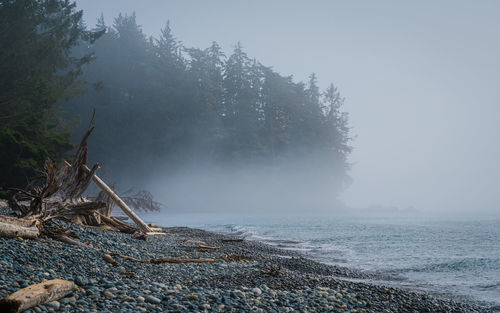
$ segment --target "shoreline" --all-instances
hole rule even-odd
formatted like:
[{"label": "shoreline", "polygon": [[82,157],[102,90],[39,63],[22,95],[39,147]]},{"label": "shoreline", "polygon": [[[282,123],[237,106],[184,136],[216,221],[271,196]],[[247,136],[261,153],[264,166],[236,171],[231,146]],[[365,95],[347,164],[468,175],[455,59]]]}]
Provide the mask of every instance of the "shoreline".
[{"label": "shoreline", "polygon": [[[99,249],[95,250],[45,239],[25,240],[0,238],[1,255],[0,280],[0,297],[42,280],[58,278],[75,281],[79,287],[70,296],[48,304],[39,306],[25,312],[113,312],[119,310],[123,312],[190,312],[194,311],[207,312],[330,312],[494,312],[473,303],[456,301],[425,293],[361,282],[352,282],[347,279],[368,279],[374,277],[358,271],[333,265],[324,264],[304,257],[300,252],[285,250],[255,241],[230,241],[227,235],[198,229],[183,227],[173,227],[163,228],[169,235],[152,237],[145,241],[134,239],[129,235],[99,229],[82,227],[74,225],[71,229],[84,241]],[[132,262],[121,258],[115,258],[118,264],[112,265],[103,261],[104,249],[139,259],[164,257],[181,258],[218,258],[218,262],[208,263],[156,264]],[[216,249],[200,249],[201,242],[210,247],[221,247]]]}]

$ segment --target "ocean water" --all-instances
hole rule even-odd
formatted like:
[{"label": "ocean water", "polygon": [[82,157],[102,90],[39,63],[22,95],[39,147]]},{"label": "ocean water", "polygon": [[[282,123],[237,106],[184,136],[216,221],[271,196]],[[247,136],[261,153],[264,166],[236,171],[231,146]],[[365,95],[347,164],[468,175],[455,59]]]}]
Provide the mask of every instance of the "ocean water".
[{"label": "ocean water", "polygon": [[166,226],[187,226],[244,236],[249,240],[261,241],[284,249],[297,250],[320,262],[339,265],[379,274],[387,279],[373,282],[417,290],[425,290],[430,292],[473,301],[486,306],[500,306],[500,219],[419,217],[411,216],[372,217],[348,215],[312,216],[259,216],[196,214],[164,214],[157,215],[146,215],[145,218]]}]

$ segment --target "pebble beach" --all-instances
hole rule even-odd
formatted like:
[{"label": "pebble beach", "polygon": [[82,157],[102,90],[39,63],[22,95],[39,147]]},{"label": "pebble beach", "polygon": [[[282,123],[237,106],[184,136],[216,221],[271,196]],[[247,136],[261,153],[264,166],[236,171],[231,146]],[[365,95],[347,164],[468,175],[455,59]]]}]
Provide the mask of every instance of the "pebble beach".
[{"label": "pebble beach", "polygon": [[[31,240],[0,238],[0,298],[29,285],[46,280],[59,278],[75,282],[78,288],[62,299],[34,307],[25,312],[366,312],[494,312],[489,309],[467,303],[427,294],[361,282],[369,278],[366,274],[341,267],[319,263],[305,258],[298,252],[282,250],[257,242],[234,239],[222,234],[184,227],[164,228],[165,235],[148,237],[146,241],[135,239],[126,234],[99,229],[71,225],[71,230],[76,233],[82,242],[92,245],[93,249],[40,238]],[[116,263],[112,264],[103,259],[106,250],[142,260],[165,257],[180,259],[189,258],[210,258],[218,261],[207,263],[166,263],[158,264],[134,262],[120,257],[114,257]],[[0,214],[11,215],[9,208],[0,208]],[[199,246],[217,247],[213,249],[203,249]]]}]

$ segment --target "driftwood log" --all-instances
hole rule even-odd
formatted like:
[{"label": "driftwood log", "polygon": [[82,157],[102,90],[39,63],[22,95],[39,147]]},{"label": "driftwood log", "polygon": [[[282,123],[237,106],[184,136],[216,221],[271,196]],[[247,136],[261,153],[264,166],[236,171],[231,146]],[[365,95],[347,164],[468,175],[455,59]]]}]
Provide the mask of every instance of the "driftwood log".
[{"label": "driftwood log", "polygon": [[40,223],[36,220],[24,219],[15,218],[6,216],[0,216],[0,237],[14,238],[18,237],[27,238],[34,238],[40,235],[39,229],[36,226]]},{"label": "driftwood log", "polygon": [[83,163],[82,168],[88,173],[92,173],[92,177],[93,180],[97,186],[101,188],[103,192],[107,194],[122,210],[128,216],[138,225],[143,232],[147,233],[151,233],[153,232],[149,226],[137,216],[119,196],[106,184],[94,173]]},{"label": "driftwood log", "polygon": [[7,296],[0,300],[0,312],[9,313],[16,313],[21,312],[35,306],[63,298],[72,291],[77,286],[72,282],[60,279],[54,279],[26,287],[15,292]]}]

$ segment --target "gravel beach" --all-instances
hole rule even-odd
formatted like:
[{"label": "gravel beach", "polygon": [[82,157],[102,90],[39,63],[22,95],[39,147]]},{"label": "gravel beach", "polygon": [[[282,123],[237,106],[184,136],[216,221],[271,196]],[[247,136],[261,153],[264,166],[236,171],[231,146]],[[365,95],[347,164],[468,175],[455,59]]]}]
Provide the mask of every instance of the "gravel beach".
[{"label": "gravel beach", "polygon": [[[129,235],[105,230],[80,227],[75,225],[71,228],[81,239],[98,249],[91,249],[46,239],[25,240],[0,238],[0,298],[5,296],[23,287],[45,280],[59,278],[74,281],[79,288],[65,298],[31,309],[26,312],[241,312],[493,312],[485,308],[425,294],[348,280],[355,278],[368,278],[366,274],[335,266],[322,264],[305,258],[296,252],[277,249],[257,242],[227,240],[226,235],[188,228],[164,228],[167,235],[150,237],[146,241],[134,239]],[[161,257],[184,258],[226,258],[212,263],[168,263],[156,264],[135,262],[118,257],[114,257],[118,264],[113,265],[103,260],[104,249],[142,260]],[[0,214],[6,215],[12,213],[6,208],[0,208]],[[221,249],[200,249],[201,241],[205,245]]]}]

